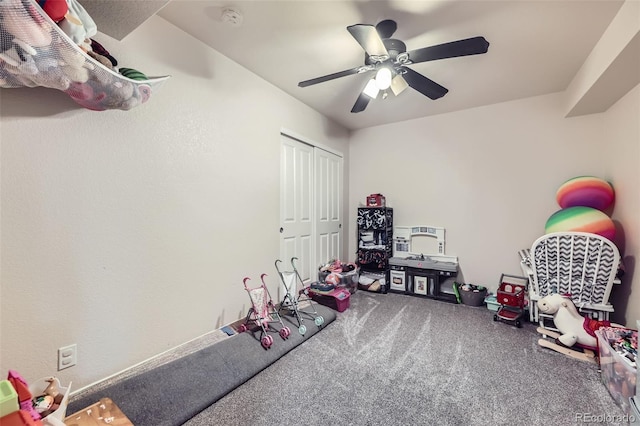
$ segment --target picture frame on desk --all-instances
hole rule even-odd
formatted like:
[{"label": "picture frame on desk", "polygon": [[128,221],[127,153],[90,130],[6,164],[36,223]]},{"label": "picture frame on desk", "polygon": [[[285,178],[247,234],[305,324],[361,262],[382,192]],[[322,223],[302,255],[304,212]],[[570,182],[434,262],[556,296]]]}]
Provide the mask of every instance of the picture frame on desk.
[{"label": "picture frame on desk", "polygon": [[416,276],[412,279],[414,280],[413,285],[414,293],[416,294],[425,295],[426,297],[427,293],[428,285],[428,281],[427,277],[417,276]]}]

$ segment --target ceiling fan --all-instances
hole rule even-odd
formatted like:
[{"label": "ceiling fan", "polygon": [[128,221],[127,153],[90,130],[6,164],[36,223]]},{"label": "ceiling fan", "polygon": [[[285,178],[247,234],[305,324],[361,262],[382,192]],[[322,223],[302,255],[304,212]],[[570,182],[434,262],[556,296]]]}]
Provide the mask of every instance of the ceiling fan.
[{"label": "ceiling fan", "polygon": [[489,43],[485,38],[480,36],[412,50],[407,52],[405,44],[400,40],[391,38],[398,26],[394,20],[384,20],[375,25],[359,24],[349,26],[346,28],[365,51],[364,65],[297,83],[299,87],[306,87],[349,75],[360,74],[376,70],[375,76],[370,79],[362,92],[357,99],[351,111],[353,113],[364,111],[371,99],[375,99],[380,91],[384,99],[387,95],[387,88],[391,90],[396,96],[408,87],[412,88],[433,100],[437,99],[445,95],[449,90],[407,66],[412,64],[442,59],[486,53],[488,49]]}]

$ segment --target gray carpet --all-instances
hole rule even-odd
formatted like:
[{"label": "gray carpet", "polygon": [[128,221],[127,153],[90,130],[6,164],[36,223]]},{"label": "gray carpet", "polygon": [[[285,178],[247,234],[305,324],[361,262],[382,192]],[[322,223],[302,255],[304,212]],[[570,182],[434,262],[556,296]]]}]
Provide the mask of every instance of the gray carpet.
[{"label": "gray carpet", "polygon": [[[288,316],[284,318],[285,325],[291,327],[292,335],[286,340],[282,340],[277,333],[270,333],[275,341],[269,350],[263,349],[259,341],[260,331],[237,334],[217,343],[139,374],[135,374],[72,399],[67,409],[68,414],[74,413],[98,401],[103,397],[110,397],[129,419],[137,426],[173,426],[182,424],[229,392],[241,385],[300,344],[309,340],[316,334],[336,319],[335,311],[320,305],[315,305],[317,312],[325,318],[325,324],[319,329],[308,316],[304,316],[307,331],[303,338],[297,331],[298,322]],[[207,425],[221,424],[210,420]],[[279,329],[279,324],[275,323],[275,328]]]},{"label": "gray carpet", "polygon": [[606,424],[623,424],[622,413],[601,381],[597,366],[578,361],[538,346],[538,336],[533,325],[526,323],[521,330],[505,323],[492,321],[492,312],[483,307],[476,308],[397,294],[377,294],[360,291],[351,296],[351,306],[321,333],[294,349],[260,373],[185,423],[185,426],[236,425],[399,425],[586,425],[578,415],[608,416]]}]

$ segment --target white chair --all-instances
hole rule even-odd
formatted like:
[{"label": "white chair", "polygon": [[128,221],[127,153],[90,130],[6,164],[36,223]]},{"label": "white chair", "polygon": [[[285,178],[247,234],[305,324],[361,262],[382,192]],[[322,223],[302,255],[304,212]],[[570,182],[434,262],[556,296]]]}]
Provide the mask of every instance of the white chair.
[{"label": "white chair", "polygon": [[620,262],[620,254],[614,243],[607,239],[596,234],[580,232],[557,232],[542,236],[533,243],[529,252],[521,251],[522,268],[530,278],[529,297],[530,321],[539,322],[542,327],[553,328],[545,325],[545,315],[538,312],[537,301],[548,294],[557,293],[570,296],[575,305],[582,314],[598,320],[609,320],[609,314],[615,310],[608,301]]}]

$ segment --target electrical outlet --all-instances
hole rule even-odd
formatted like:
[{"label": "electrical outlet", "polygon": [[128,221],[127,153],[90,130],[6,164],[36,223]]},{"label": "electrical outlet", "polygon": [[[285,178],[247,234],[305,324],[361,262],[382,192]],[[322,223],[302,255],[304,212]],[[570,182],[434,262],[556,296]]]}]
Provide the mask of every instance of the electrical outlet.
[{"label": "electrical outlet", "polygon": [[71,367],[77,364],[77,344],[73,344],[68,346],[62,347],[58,349],[58,371]]}]

